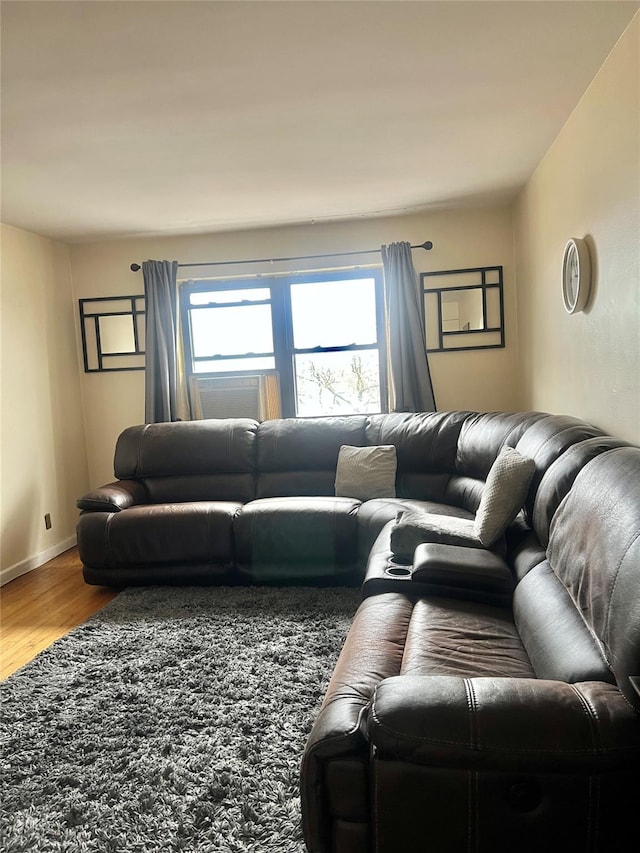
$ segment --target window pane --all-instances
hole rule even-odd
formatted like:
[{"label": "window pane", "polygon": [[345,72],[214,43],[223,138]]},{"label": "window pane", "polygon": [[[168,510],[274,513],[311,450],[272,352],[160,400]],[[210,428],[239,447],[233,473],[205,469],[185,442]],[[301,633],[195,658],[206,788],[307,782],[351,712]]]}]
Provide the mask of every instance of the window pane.
[{"label": "window pane", "polygon": [[297,394],[296,409],[298,416],[313,416],[335,414],[377,413],[381,411],[379,379],[378,350],[363,350],[299,355],[295,356],[295,373]]},{"label": "window pane", "polygon": [[194,292],[190,294],[190,305],[221,304],[245,301],[258,301],[270,299],[270,292],[269,288],[246,288],[235,290],[206,291]]},{"label": "window pane", "polygon": [[376,318],[375,283],[373,278],[351,280],[293,284],[291,288],[291,299],[294,341],[294,348],[301,349],[316,347],[345,346],[352,344],[372,344],[377,341]]},{"label": "window pane", "polygon": [[264,370],[273,370],[275,367],[275,359],[272,357],[254,358],[248,358],[226,359],[213,361],[209,360],[200,362],[194,362],[193,369],[193,373],[211,373],[234,372],[249,371],[258,372]]},{"label": "window pane", "polygon": [[273,341],[270,304],[238,307],[207,308],[190,311],[193,353],[195,357],[273,352]]}]

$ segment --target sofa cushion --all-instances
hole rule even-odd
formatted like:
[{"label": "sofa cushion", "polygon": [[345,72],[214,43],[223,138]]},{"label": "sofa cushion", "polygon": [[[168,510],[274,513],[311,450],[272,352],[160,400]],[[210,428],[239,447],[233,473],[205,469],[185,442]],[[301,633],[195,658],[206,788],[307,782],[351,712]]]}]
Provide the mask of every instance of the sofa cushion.
[{"label": "sofa cushion", "polygon": [[359,447],[342,445],[339,452],[336,471],[335,488],[336,496],[350,497],[365,500],[386,497],[396,497],[395,483],[397,464],[395,445],[382,445],[370,447]]},{"label": "sofa cushion", "polygon": [[461,599],[430,597],[416,601],[406,633],[401,671],[400,675],[456,675],[464,677],[489,676],[494,677],[535,678],[535,673],[519,635],[509,608]]},{"label": "sofa cushion", "polygon": [[366,418],[362,416],[306,418],[289,418],[262,422],[259,426],[257,436],[257,474],[256,497],[261,498],[293,496],[335,496],[335,478],[339,450],[342,445],[361,446],[365,444],[365,430]]},{"label": "sofa cushion", "polygon": [[529,412],[496,412],[469,414],[465,420],[461,430],[456,452],[455,469],[459,475],[485,481],[494,462],[501,449],[505,446],[515,447],[522,437],[530,431],[538,421],[546,417],[545,413]]},{"label": "sofa cushion", "polygon": [[187,566],[192,563],[231,566],[233,561],[232,521],[241,504],[231,502],[195,502],[135,506],[119,512],[91,512],[82,514],[77,526],[78,542],[84,565],[97,569],[124,567],[174,565],[176,578],[180,577],[180,565]]},{"label": "sofa cushion", "polygon": [[443,503],[453,505],[464,509],[475,516],[481,501],[486,480],[454,474],[448,478],[448,480],[443,498]]},{"label": "sofa cushion", "polygon": [[250,473],[230,473],[217,475],[211,474],[201,476],[196,475],[156,477],[145,478],[142,482],[148,495],[148,502],[152,504],[170,504],[185,503],[193,501],[218,502],[230,501],[243,503],[255,498],[255,476]]},{"label": "sofa cushion", "polygon": [[176,503],[190,501],[229,501],[245,502],[255,498],[255,450],[257,421],[230,418],[138,425],[125,429],[117,440],[114,464],[116,477],[120,479],[135,479],[143,482],[151,503]]},{"label": "sofa cushion", "polygon": [[397,413],[370,415],[367,420],[365,443],[370,446],[392,444],[396,447],[398,468],[396,480],[396,494],[401,497],[408,497],[428,501],[451,502],[445,500],[444,495],[451,473],[455,467],[456,449],[461,427],[468,413],[462,412],[423,412],[419,413]]},{"label": "sofa cushion", "polygon": [[584,681],[601,681],[613,683],[615,679],[606,660],[601,647],[573,602],[568,592],[550,566],[547,560],[530,570],[515,588],[513,604],[514,617],[518,630],[538,678],[558,680],[573,683]]},{"label": "sofa cushion", "polygon": [[259,499],[244,505],[234,520],[237,566],[241,575],[257,583],[287,582],[294,583],[313,581],[320,583],[326,578],[333,582],[354,579],[357,548],[357,512],[360,502],[352,498],[319,496],[315,497],[283,497]]},{"label": "sofa cushion", "polygon": [[120,479],[138,479],[150,477],[220,475],[239,473],[253,473],[255,466],[255,443],[258,424],[254,420],[229,418],[139,425],[127,428],[120,434],[116,445],[114,465],[116,477]]},{"label": "sofa cushion", "polygon": [[498,455],[489,472],[480,504],[477,511],[474,526],[474,534],[483,546],[490,547],[503,535],[509,525],[523,506],[535,468],[534,462],[509,446],[504,446]]}]

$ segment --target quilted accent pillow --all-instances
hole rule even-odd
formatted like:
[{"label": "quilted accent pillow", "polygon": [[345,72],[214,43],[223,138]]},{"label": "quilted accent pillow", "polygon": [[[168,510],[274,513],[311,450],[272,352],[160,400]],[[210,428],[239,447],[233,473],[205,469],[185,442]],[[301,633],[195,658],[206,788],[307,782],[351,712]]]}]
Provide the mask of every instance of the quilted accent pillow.
[{"label": "quilted accent pillow", "polygon": [[501,537],[523,506],[535,469],[535,462],[511,447],[505,445],[498,455],[489,472],[474,522],[474,533],[483,546],[489,547]]},{"label": "quilted accent pillow", "polygon": [[394,445],[384,445],[365,447],[342,445],[339,451],[335,483],[335,495],[365,500],[383,497],[396,497],[395,483],[397,464],[396,449]]}]

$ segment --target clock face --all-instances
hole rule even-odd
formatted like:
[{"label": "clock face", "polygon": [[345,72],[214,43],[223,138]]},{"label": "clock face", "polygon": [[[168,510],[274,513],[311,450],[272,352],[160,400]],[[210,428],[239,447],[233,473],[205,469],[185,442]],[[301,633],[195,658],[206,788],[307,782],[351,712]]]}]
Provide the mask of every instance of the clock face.
[{"label": "clock face", "polygon": [[587,245],[583,240],[572,238],[567,243],[564,253],[562,271],[562,292],[564,304],[568,313],[575,313],[583,310],[588,299],[590,284],[590,258]]}]

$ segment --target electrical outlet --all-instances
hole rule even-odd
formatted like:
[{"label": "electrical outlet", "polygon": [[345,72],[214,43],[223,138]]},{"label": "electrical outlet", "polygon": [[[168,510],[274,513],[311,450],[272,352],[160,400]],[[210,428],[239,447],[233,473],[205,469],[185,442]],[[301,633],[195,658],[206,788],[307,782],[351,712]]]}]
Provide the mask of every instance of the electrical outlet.
[{"label": "electrical outlet", "polygon": [[48,530],[50,530],[52,526],[51,517],[50,513],[46,513],[44,516],[44,520],[45,528]]}]

